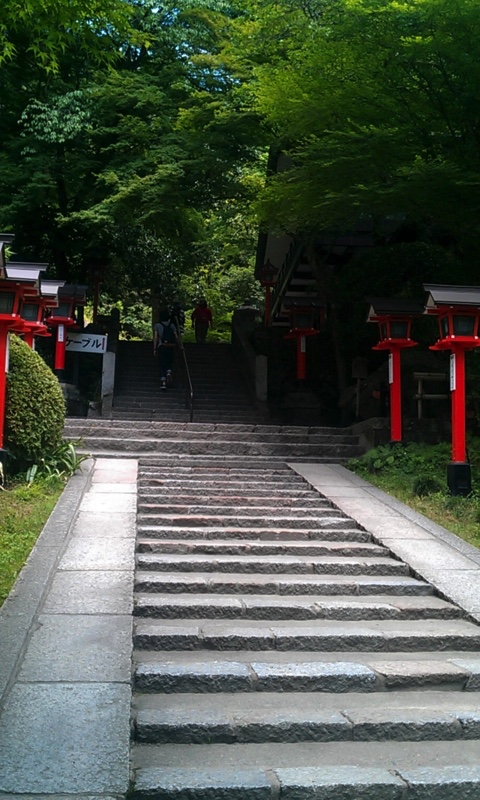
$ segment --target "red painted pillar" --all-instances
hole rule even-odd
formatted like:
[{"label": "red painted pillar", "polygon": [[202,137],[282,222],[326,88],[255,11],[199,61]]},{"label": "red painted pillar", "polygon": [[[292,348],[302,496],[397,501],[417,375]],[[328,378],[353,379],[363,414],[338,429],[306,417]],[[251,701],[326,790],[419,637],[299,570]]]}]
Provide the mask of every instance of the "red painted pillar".
[{"label": "red painted pillar", "polygon": [[4,323],[0,323],[0,450],[3,450],[4,440],[5,411],[6,407],[6,391],[7,369],[8,343],[8,326]]},{"label": "red painted pillar", "polygon": [[34,334],[33,329],[28,329],[24,334],[24,340],[27,345],[32,349],[34,349]]},{"label": "red painted pillar", "polygon": [[402,442],[402,414],[401,391],[401,354],[400,349],[392,348],[389,357],[389,373],[390,395],[391,438],[391,442]]},{"label": "red painted pillar", "polygon": [[297,336],[297,380],[306,380],[306,337],[303,335]]},{"label": "red painted pillar", "polygon": [[465,405],[466,401],[465,384],[465,351],[463,347],[459,347],[454,349],[450,357],[451,361],[450,367],[451,381],[452,417],[452,461],[462,463],[466,462],[466,418]]},{"label": "red painted pillar", "polygon": [[55,370],[65,370],[65,360],[66,338],[66,328],[64,323],[59,323],[57,329],[57,335],[55,351],[55,364],[54,366]]}]

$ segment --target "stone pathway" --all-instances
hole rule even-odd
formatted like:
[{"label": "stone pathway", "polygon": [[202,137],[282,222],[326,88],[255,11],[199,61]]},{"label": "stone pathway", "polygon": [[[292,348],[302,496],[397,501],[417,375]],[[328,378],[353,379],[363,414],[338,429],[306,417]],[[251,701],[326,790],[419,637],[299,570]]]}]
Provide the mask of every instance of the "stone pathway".
[{"label": "stone pathway", "polygon": [[2,700],[0,708],[0,797],[34,796],[38,800],[48,797],[81,796],[124,797],[129,785],[129,723],[131,691],[132,586],[133,582],[137,461],[101,459],[83,466],[82,474],[73,477],[53,512],[8,600],[0,611],[0,685]]}]

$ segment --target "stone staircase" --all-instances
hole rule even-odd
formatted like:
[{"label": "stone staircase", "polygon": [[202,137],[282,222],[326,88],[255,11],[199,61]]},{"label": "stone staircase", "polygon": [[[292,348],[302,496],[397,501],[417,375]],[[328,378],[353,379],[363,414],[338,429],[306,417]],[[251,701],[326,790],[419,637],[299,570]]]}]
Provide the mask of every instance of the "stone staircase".
[{"label": "stone staircase", "polygon": [[240,455],[220,463],[204,456],[203,463],[187,458],[172,459],[168,464],[141,458],[139,471],[137,568],[135,584],[133,756],[135,800],[425,800],[480,799],[480,689],[479,666],[480,628],[464,618],[460,609],[436,596],[431,586],[411,575],[407,565],[396,559],[282,461],[253,463]]},{"label": "stone staircase", "polygon": [[[120,342],[117,361],[118,369],[113,412],[113,419],[160,420],[187,422],[190,418],[190,412],[185,405],[187,388],[181,352],[176,350],[174,366],[174,385],[164,393],[159,391],[158,366],[153,356],[151,342]],[[211,344],[199,345],[186,343],[184,347],[195,395],[194,404],[194,420],[200,422],[256,424],[265,421],[265,412],[259,408],[248,394],[232,353],[231,345],[225,344]]]},{"label": "stone staircase", "polygon": [[[347,428],[269,425],[261,421],[263,414],[248,397],[241,375],[235,365],[229,345],[185,345],[195,391],[195,422],[189,423],[190,412],[185,407],[185,388],[179,363],[176,368],[174,386],[161,393],[151,342],[122,342],[119,358],[120,371],[112,418],[68,418],[65,430],[65,438],[82,442],[82,449],[96,456],[131,456],[150,458],[152,463],[168,463],[179,458],[202,463],[206,457],[217,462],[239,456],[247,463],[286,461],[314,461],[343,462],[364,452],[357,437]],[[181,359],[178,351],[175,359]]]},{"label": "stone staircase", "polygon": [[267,425],[257,420],[256,409],[235,390],[227,391],[227,364],[216,355],[221,381],[207,385],[204,356],[211,346],[194,350],[199,354],[198,393],[198,422],[188,423],[178,373],[175,387],[163,396],[158,392],[150,344],[143,365],[139,350],[129,344],[132,370],[120,380],[113,419],[69,419],[65,435],[83,439],[85,448],[95,455],[139,457],[135,598],[132,731],[132,800],[458,800],[480,800],[480,627],[467,619],[461,609],[441,598],[365,530],[326,499],[295,471],[295,462],[339,462],[361,452],[358,441],[348,430]]},{"label": "stone staircase", "polygon": [[293,427],[283,426],[163,422],[150,422],[146,421],[69,418],[65,428],[66,439],[81,440],[83,449],[97,456],[143,456],[158,464],[180,459],[203,462],[206,456],[217,462],[237,456],[250,463],[284,461],[343,462],[364,452],[358,441],[358,437],[350,433],[348,429]]}]

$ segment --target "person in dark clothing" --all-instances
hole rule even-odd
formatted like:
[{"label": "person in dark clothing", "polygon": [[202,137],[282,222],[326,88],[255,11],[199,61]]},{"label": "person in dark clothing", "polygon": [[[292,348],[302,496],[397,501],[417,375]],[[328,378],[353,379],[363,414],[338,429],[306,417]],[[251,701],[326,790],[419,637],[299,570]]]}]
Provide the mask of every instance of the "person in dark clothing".
[{"label": "person in dark clothing", "polygon": [[201,298],[198,304],[191,315],[192,323],[195,329],[195,335],[197,343],[204,343],[206,339],[209,327],[213,327],[213,319],[211,310],[207,305],[206,298]]},{"label": "person in dark clothing", "polygon": [[161,390],[165,391],[168,385],[172,385],[173,381],[173,361],[174,351],[178,338],[177,331],[175,325],[171,322],[169,309],[165,308],[160,311],[159,322],[155,324],[154,328],[153,349],[154,355],[158,356],[158,362]]}]

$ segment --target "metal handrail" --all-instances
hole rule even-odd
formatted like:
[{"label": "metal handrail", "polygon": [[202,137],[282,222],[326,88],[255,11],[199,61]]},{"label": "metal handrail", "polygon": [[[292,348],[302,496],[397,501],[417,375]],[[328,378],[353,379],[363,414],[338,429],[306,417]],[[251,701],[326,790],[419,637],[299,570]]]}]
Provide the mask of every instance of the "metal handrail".
[{"label": "metal handrail", "polygon": [[278,273],[275,285],[272,292],[271,307],[272,316],[275,313],[282,300],[290,279],[292,272],[303,249],[304,244],[302,240],[293,239]]},{"label": "metal handrail", "polygon": [[185,407],[190,409],[190,422],[193,422],[194,406],[194,391],[187,360],[184,346],[183,342],[180,337],[180,346],[183,357],[185,372],[187,380],[186,392]]}]

